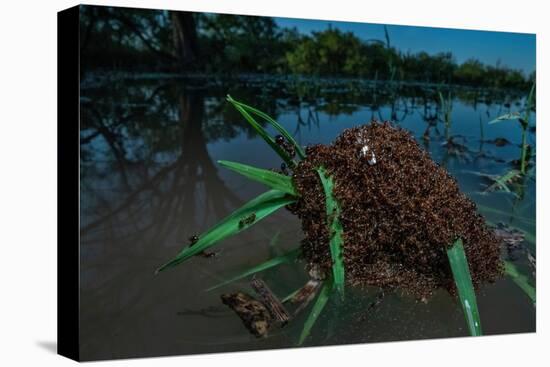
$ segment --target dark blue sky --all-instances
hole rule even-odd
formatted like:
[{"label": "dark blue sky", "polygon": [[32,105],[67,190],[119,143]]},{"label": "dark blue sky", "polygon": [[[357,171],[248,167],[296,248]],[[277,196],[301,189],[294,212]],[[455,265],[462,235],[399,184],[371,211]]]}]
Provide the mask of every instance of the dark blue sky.
[{"label": "dark blue sky", "polygon": [[[450,51],[455,57],[457,62],[461,63],[470,58],[475,58],[487,64],[494,65],[500,60],[501,65],[524,70],[527,74],[535,70],[536,58],[535,54],[536,46],[535,35],[503,32],[477,31],[424,27],[388,25],[391,44],[402,51],[415,53],[421,51],[425,51],[431,54]],[[278,25],[282,27],[295,27],[302,33],[326,29],[329,24],[344,31],[350,31],[363,39],[377,39],[384,40],[384,25],[376,24],[314,20],[286,18],[274,18]]]}]

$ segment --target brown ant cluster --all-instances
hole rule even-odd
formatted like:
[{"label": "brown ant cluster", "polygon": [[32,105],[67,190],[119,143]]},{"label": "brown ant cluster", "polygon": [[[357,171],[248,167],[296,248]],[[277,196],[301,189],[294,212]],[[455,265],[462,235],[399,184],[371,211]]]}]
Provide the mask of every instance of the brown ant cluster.
[{"label": "brown ant cluster", "polygon": [[[291,160],[293,160],[296,155],[296,151],[293,145],[289,142],[281,135],[276,135],[275,140],[276,144],[284,150],[288,155]],[[282,174],[288,176],[290,172],[289,169],[291,169],[295,166],[294,161],[292,161],[290,168],[285,162],[281,162],[280,169],[276,169],[272,168],[271,171]]]},{"label": "brown ant cluster", "polygon": [[294,158],[296,154],[296,152],[294,146],[289,142],[281,135],[277,135],[275,138],[275,142],[288,154],[290,158]]},{"label": "brown ant cluster", "polygon": [[374,286],[386,289],[400,289],[420,299],[427,299],[436,288],[443,287],[454,293],[454,283],[445,250],[458,238],[462,238],[474,286],[478,287],[481,283],[495,281],[502,273],[499,244],[493,232],[486,226],[484,218],[477,213],[475,204],[461,192],[456,180],[442,167],[432,160],[428,153],[420,147],[409,133],[388,123],[373,122],[367,125],[345,130],[332,145],[315,145],[307,148],[307,158],[295,166],[293,180],[301,198],[290,209],[301,218],[305,238],[302,242],[303,253],[310,267],[319,267],[328,273],[332,265],[325,207],[325,195],[316,168],[323,165],[335,181],[334,193],[341,206],[341,220],[344,231],[344,259],[347,283],[353,285]]}]

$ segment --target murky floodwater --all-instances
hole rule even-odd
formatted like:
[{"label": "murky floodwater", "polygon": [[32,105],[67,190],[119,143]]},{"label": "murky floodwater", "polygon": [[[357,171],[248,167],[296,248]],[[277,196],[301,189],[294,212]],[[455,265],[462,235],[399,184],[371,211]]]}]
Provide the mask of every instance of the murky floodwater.
[{"label": "murky floodwater", "polygon": [[[302,145],[331,142],[343,129],[375,119],[390,120],[411,131],[433,156],[456,176],[462,189],[477,202],[482,213],[493,223],[503,222],[529,233],[525,246],[534,253],[535,217],[535,176],[525,178],[523,188],[512,188],[512,193],[497,192],[483,193],[489,181],[480,174],[500,175],[512,168],[509,162],[520,157],[521,128],[515,120],[488,126],[488,122],[501,114],[522,109],[524,94],[450,88],[453,104],[451,125],[447,132],[438,109],[438,86],[408,85],[385,85],[353,80],[324,80],[320,81],[243,78],[239,82],[144,75],[137,79],[89,79],[81,85],[81,355],[84,360],[258,349],[295,346],[307,312],[267,338],[259,340],[249,334],[237,316],[220,302],[220,293],[248,288],[247,280],[207,293],[203,290],[244,269],[297,246],[302,236],[298,220],[283,209],[242,233],[219,244],[216,258],[195,258],[155,277],[154,270],[187,244],[189,236],[200,233],[266,188],[218,166],[215,161],[224,159],[267,168],[279,166],[280,160],[224,99],[227,93],[276,117]],[[463,336],[469,334],[459,305],[446,292],[438,292],[426,305],[396,294],[387,294],[379,306],[367,312],[378,291],[348,290],[345,304],[337,308],[330,304],[321,315],[305,345],[318,345]],[[484,334],[526,332],[535,331],[535,310],[530,301],[511,280],[504,279],[479,291],[478,299]],[[280,297],[302,286],[307,279],[301,263],[266,270],[262,276]],[[528,274],[526,257],[520,254],[514,263]],[[453,149],[443,145],[447,134],[453,137]],[[535,147],[534,127],[529,130],[528,142]],[[441,87],[445,97],[449,88]]]}]

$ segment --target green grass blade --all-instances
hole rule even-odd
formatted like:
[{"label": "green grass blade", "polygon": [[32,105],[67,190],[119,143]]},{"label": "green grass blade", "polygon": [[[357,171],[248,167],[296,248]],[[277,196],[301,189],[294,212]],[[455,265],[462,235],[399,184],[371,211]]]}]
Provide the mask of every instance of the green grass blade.
[{"label": "green grass blade", "polygon": [[520,273],[514,264],[504,260],[505,270],[505,274],[509,276],[522,290],[526,295],[530,298],[534,305],[536,305],[536,291],[534,287],[528,282],[528,277],[525,275]]},{"label": "green grass blade", "polygon": [[446,105],[445,100],[441,92],[442,91],[438,91],[438,93],[440,105],[443,111],[447,110],[446,109]]},{"label": "green grass blade", "polygon": [[335,287],[343,299],[344,295],[344,290],[345,274],[343,254],[343,228],[340,219],[341,210],[338,202],[335,197],[333,192],[334,184],[332,178],[327,175],[326,171],[322,166],[317,169],[325,193],[325,197],[327,218],[327,222],[329,229],[329,238],[330,250],[333,263],[332,267]]},{"label": "green grass blade", "polygon": [[[525,114],[526,112],[526,116],[529,116],[530,111],[533,105],[533,99],[535,88],[535,84],[534,82],[530,90],[527,100],[527,104]],[[527,122],[527,119],[526,120]]]},{"label": "green grass blade", "polygon": [[[295,201],[294,198],[283,192],[276,190],[270,190],[253,199],[235,211],[199,237],[199,239],[193,246],[184,248],[174,259],[163,265],[156,271],[157,273],[170,267],[174,266],[207,249],[223,239],[236,234],[249,227],[280,208]],[[252,215],[255,215],[254,221],[248,225],[242,225],[241,220],[248,218]]]},{"label": "green grass blade", "polygon": [[280,230],[278,230],[271,238],[269,242],[269,247],[271,248],[276,247],[279,241],[280,235]]},{"label": "green grass blade", "polygon": [[500,116],[490,121],[489,124],[494,124],[500,122],[512,120],[517,120],[521,118],[521,115],[517,112],[511,112],[513,113],[508,113]]},{"label": "green grass blade", "polygon": [[518,170],[512,169],[510,171],[498,178],[497,177],[497,182],[507,182],[513,179],[521,174],[522,173]]},{"label": "green grass blade", "polygon": [[285,303],[291,300],[294,296],[298,294],[302,288],[299,288],[297,289],[286,296],[280,301],[283,303]]},{"label": "green grass blade", "polygon": [[312,328],[316,321],[326,304],[330,296],[333,286],[333,281],[332,277],[328,277],[324,282],[314,305],[304,324],[303,329],[299,338],[298,345],[302,345],[305,340],[309,335]]},{"label": "green grass blade", "polygon": [[227,161],[223,160],[219,160],[218,163],[222,166],[241,174],[248,178],[262,183],[274,189],[296,196],[298,195],[294,188],[291,177],[280,174],[272,171],[254,167],[240,163]]},{"label": "green grass blade", "polygon": [[457,239],[451,248],[447,250],[447,253],[460,300],[471,335],[476,336],[482,335],[481,325],[474,288],[472,282],[467,260],[463,246],[462,239]]},{"label": "green grass blade", "polygon": [[295,164],[294,162],[287,152],[275,142],[275,141],[259,123],[239,104],[228,95],[227,99],[243,116],[256,131],[268,144],[291,168]]},{"label": "green grass blade", "polygon": [[305,153],[303,149],[296,141],[290,133],[281,125],[275,120],[271,117],[265,113],[253,107],[247,105],[241,102],[234,100],[229,94],[227,97],[229,101],[235,105],[238,105],[248,111],[262,118],[272,125],[284,138],[294,146],[298,155],[301,159],[305,159]]},{"label": "green grass blade", "polygon": [[297,259],[301,252],[300,247],[280,256],[275,257],[268,260],[258,265],[252,267],[233,277],[214,286],[207,289],[207,292],[221,287],[246,277],[251,275],[271,268],[285,263],[289,263]]},{"label": "green grass blade", "polygon": [[514,169],[506,173],[501,176],[495,177],[493,180],[496,182],[488,187],[487,187],[486,191],[491,191],[499,187],[506,192],[511,193],[513,193],[509,188],[507,184],[508,183],[522,173],[518,170],[514,170]]}]

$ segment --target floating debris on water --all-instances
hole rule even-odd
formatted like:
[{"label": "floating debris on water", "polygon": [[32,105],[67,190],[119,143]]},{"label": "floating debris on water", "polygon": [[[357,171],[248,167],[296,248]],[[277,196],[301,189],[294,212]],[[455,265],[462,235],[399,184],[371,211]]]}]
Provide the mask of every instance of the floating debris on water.
[{"label": "floating debris on water", "polygon": [[233,310],[241,319],[246,328],[254,335],[257,337],[267,337],[268,331],[273,321],[271,314],[263,303],[255,299],[251,296],[242,292],[236,292],[238,293],[224,294],[221,297],[222,302]]},{"label": "floating debris on water", "polygon": [[321,285],[321,280],[311,279],[290,299],[291,303],[300,305],[294,310],[294,316],[298,315],[302,310],[304,310],[315,297]]},{"label": "floating debris on water", "polygon": [[503,223],[499,222],[494,230],[495,236],[500,239],[503,246],[505,248],[508,259],[513,261],[518,259],[518,256],[526,251],[524,244],[525,240],[525,236],[524,233]]},{"label": "floating debris on water", "polygon": [[277,297],[271,290],[263,280],[254,277],[251,282],[251,286],[261,299],[262,302],[266,307],[269,311],[272,317],[283,326],[287,324],[290,319],[289,313],[285,308],[282,303]]}]

